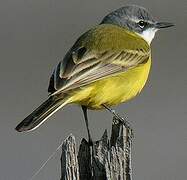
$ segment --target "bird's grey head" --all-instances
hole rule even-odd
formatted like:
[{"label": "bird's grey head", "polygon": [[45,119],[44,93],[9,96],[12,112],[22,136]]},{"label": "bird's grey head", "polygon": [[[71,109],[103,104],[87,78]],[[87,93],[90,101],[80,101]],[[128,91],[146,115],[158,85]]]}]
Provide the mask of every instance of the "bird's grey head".
[{"label": "bird's grey head", "polygon": [[112,24],[117,25],[121,27],[123,27],[131,31],[133,31],[141,36],[150,44],[155,35],[156,31],[162,28],[165,28],[173,26],[173,24],[171,23],[163,22],[159,22],[155,21],[150,13],[144,8],[139,6],[134,5],[130,5],[118,9],[105,16],[101,23],[102,24]]}]

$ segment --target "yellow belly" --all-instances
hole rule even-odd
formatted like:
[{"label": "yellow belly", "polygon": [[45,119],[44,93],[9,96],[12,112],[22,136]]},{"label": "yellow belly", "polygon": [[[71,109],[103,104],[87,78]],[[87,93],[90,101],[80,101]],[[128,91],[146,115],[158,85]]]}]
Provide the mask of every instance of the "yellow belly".
[{"label": "yellow belly", "polygon": [[83,87],[75,92],[72,93],[72,95],[71,102],[86,106],[91,109],[98,109],[102,108],[102,104],[107,104],[105,105],[111,106],[116,105],[120,103],[125,102],[136,96],[142,89],[144,86],[147,80],[151,64],[151,59],[149,59],[146,64],[143,64],[135,68],[131,69],[127,71],[114,76],[102,79]]}]

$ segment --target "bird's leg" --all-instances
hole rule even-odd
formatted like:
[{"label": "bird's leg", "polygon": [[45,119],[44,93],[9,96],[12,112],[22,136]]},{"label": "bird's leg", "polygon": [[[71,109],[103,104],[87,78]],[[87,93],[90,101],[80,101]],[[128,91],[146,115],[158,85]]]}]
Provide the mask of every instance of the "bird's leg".
[{"label": "bird's leg", "polygon": [[94,157],[93,156],[93,151],[94,153],[93,147],[93,143],[90,132],[88,123],[87,108],[86,106],[82,106],[82,108],[83,112],[86,125],[88,136],[88,140],[89,146],[91,146],[90,150],[91,158],[91,171],[93,177],[93,165],[92,167]]},{"label": "bird's leg", "polygon": [[88,141],[89,145],[91,145],[92,147],[93,143],[90,132],[88,122],[87,109],[87,107],[86,106],[82,106],[82,108],[83,112],[86,125],[88,136]]},{"label": "bird's leg", "polygon": [[125,119],[127,118],[122,118],[120,115],[115,112],[115,110],[111,109],[111,108],[104,104],[102,104],[103,107],[113,114],[114,117],[121,123],[131,132],[133,138],[133,128],[132,130],[130,123]]}]

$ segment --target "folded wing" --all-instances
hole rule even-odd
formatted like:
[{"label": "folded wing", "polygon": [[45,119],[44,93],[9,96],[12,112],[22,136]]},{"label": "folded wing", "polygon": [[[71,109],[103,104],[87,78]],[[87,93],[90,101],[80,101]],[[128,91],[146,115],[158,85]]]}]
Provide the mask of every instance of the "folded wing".
[{"label": "folded wing", "polygon": [[[107,38],[107,32],[97,40],[96,33],[87,32],[87,35],[84,34],[81,38],[79,38],[75,44],[66,55],[63,60],[58,64],[53,73],[51,77],[49,87],[48,89],[51,94],[52,95],[68,91],[91,83],[100,79],[115,75],[118,73],[126,71],[131,68],[133,68],[146,62],[150,55],[150,50],[148,45],[140,38],[137,40],[136,38],[131,38],[130,42],[132,43],[128,47],[128,39],[124,40],[123,45],[120,40],[120,42],[115,41],[111,46],[105,46],[105,48],[98,48],[103,42],[107,43],[113,34],[109,34]],[[89,41],[92,38],[96,38],[97,46],[96,48],[89,48],[93,46]],[[140,43],[144,42],[143,47]],[[132,41],[134,39],[134,47]],[[119,43],[121,43],[119,47]]]}]

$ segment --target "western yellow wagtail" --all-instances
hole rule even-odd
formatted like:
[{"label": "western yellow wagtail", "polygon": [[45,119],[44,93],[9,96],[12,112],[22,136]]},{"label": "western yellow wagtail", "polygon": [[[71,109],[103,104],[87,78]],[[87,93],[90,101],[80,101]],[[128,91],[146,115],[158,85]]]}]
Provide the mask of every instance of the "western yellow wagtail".
[{"label": "western yellow wagtail", "polygon": [[116,105],[127,101],[133,98],[141,91],[145,84],[149,74],[151,63],[151,53],[150,44],[157,30],[173,26],[173,24],[165,22],[156,22],[145,8],[133,5],[123,7],[112,12],[105,17],[100,24],[89,30],[79,37],[73,46],[67,53],[64,58],[55,68],[50,80],[48,91],[50,94],[47,100],[43,103],[20,123],[16,128],[17,131],[30,131],[35,129],[54,113],[66,105],[71,103],[75,103],[81,105],[83,110],[89,139],[91,142],[91,138],[88,126],[87,108],[95,110],[106,108],[111,111],[110,106]]}]

